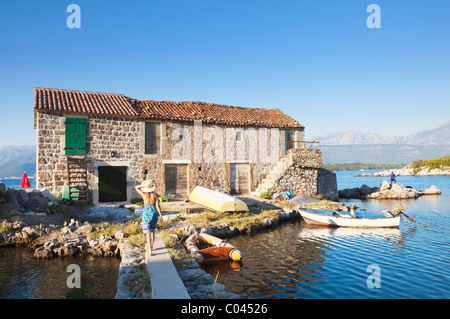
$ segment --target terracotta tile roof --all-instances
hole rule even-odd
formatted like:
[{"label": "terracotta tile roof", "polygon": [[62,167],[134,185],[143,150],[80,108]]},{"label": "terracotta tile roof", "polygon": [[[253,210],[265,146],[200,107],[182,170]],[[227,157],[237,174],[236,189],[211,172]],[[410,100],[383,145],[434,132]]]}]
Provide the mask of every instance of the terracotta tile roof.
[{"label": "terracotta tile roof", "polygon": [[34,92],[35,96],[34,103],[34,109],[38,110],[49,111],[74,113],[93,114],[108,115],[137,116],[139,115],[132,106],[129,98],[122,94],[105,93],[56,89],[40,88],[35,88]]},{"label": "terracotta tile roof", "polygon": [[35,102],[34,109],[42,111],[105,115],[132,116],[138,116],[144,119],[159,119],[185,121],[201,120],[205,123],[209,123],[239,126],[255,126],[289,128],[304,128],[301,124],[277,109],[249,108],[223,105],[201,102],[189,102],[155,101],[151,100],[139,101],[131,99],[122,94],[118,94],[78,91],[40,88],[35,88]]},{"label": "terracotta tile roof", "polygon": [[239,126],[253,126],[276,127],[303,127],[302,125],[282,112],[278,109],[273,109],[251,108],[231,106],[201,102],[182,102],[146,100],[138,103],[142,111],[143,117],[149,119],[167,119],[185,121],[201,120],[205,123],[210,123]]}]

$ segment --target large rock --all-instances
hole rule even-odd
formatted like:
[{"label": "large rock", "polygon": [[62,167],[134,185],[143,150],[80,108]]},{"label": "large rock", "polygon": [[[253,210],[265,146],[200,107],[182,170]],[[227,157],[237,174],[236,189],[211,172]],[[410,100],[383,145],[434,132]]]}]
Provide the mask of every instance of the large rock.
[{"label": "large rock", "polygon": [[29,201],[25,204],[25,208],[29,211],[38,212],[46,212],[49,206],[48,204],[49,202],[48,198],[43,196],[41,192],[37,190],[32,190],[28,192]]},{"label": "large rock", "polygon": [[339,197],[342,198],[365,199],[369,194],[371,194],[378,191],[380,189],[377,187],[370,187],[364,184],[360,187],[359,187],[341,190],[339,192]]},{"label": "large rock", "polygon": [[6,187],[5,191],[2,194],[0,198],[0,212],[4,211],[8,212],[15,211],[19,211],[21,207],[21,206],[18,201],[18,199],[16,193],[14,189],[8,188]]},{"label": "large rock", "polygon": [[40,191],[32,189],[26,191],[21,189],[7,188],[4,184],[0,182],[0,212],[10,212],[14,211],[19,212],[24,212],[28,211],[37,212],[41,212],[45,213],[48,212],[49,202],[48,198],[44,196]]},{"label": "large rock", "polygon": [[422,193],[422,195],[437,195],[441,194],[441,192],[439,188],[434,185],[433,185],[429,188],[425,189]]},{"label": "large rock", "polygon": [[421,192],[418,191],[411,187],[403,187],[402,185],[395,183],[391,186],[387,187],[384,181],[379,191],[368,195],[367,196],[368,199],[405,199],[416,198],[420,196]]},{"label": "large rock", "polygon": [[342,198],[367,199],[405,199],[416,198],[422,195],[429,195],[440,194],[440,190],[434,185],[422,192],[408,186],[405,187],[401,185],[396,183],[390,184],[386,181],[384,181],[379,188],[375,187],[371,188],[366,185],[363,185],[359,188],[344,189],[339,191],[339,197]]}]

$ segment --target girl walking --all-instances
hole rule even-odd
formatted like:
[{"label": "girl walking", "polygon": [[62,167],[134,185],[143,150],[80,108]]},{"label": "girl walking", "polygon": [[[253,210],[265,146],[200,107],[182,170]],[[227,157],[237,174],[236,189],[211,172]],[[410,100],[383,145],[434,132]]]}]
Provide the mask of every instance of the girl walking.
[{"label": "girl walking", "polygon": [[142,219],[141,226],[142,224],[143,233],[146,234],[147,242],[148,247],[150,256],[152,255],[154,241],[155,239],[155,232],[159,214],[159,220],[162,221],[162,216],[161,209],[159,203],[159,198],[158,194],[154,192],[155,190],[155,180],[146,180],[142,184],[135,187],[136,191],[142,196],[144,203],[144,210],[142,214]]}]

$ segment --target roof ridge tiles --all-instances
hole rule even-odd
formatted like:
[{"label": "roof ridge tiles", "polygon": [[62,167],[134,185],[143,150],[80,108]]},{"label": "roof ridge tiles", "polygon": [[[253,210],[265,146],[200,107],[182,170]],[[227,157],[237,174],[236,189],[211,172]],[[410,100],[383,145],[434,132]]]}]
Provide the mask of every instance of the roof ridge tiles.
[{"label": "roof ridge tiles", "polygon": [[73,92],[91,94],[95,94],[114,95],[124,96],[127,98],[123,93],[119,93],[103,92],[92,91],[80,90],[62,89],[54,88],[36,87],[33,89],[38,90],[38,89],[43,90],[59,91],[68,92]]}]

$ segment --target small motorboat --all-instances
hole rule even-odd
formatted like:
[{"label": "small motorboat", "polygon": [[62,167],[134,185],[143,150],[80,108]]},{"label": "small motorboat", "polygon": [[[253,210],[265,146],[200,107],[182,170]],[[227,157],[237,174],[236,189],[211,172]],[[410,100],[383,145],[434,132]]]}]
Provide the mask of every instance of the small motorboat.
[{"label": "small motorboat", "polygon": [[225,240],[216,237],[205,233],[199,234],[194,234],[187,238],[185,242],[186,249],[192,254],[195,254],[197,257],[197,261],[201,263],[204,262],[210,262],[224,260],[240,261],[242,259],[241,252],[236,248]]},{"label": "small motorboat", "polygon": [[384,212],[354,212],[356,211],[347,212],[323,210],[301,208],[299,211],[300,214],[307,224],[327,226],[348,227],[364,227],[368,228],[373,227],[382,227],[399,228],[401,218],[400,215],[394,215],[386,211]]},{"label": "small motorboat", "polygon": [[230,195],[211,190],[200,186],[198,186],[190,193],[189,200],[194,203],[207,208],[214,211],[219,212],[229,212],[248,211],[248,207],[245,202],[237,198]]}]

